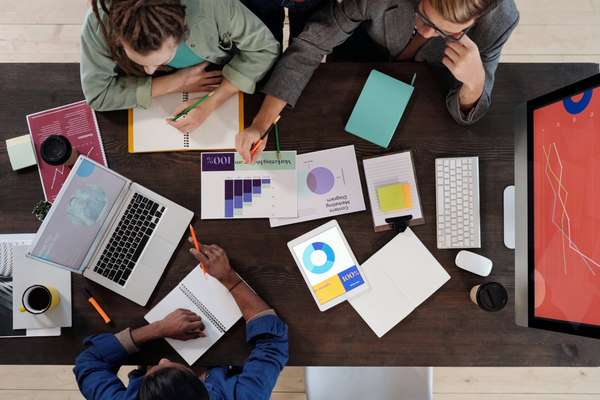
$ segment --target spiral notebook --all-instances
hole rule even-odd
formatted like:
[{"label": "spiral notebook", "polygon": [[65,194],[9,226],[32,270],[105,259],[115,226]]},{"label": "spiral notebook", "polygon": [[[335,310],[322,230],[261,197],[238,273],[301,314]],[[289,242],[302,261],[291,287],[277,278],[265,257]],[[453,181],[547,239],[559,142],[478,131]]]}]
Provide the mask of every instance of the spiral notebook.
[{"label": "spiral notebook", "polygon": [[150,323],[160,320],[172,312],[179,308],[189,309],[199,315],[205,324],[204,333],[208,336],[187,341],[183,341],[167,338],[165,339],[189,365],[193,364],[241,318],[242,314],[230,292],[215,278],[209,276],[207,281],[200,266],[197,266],[187,277],[149,312],[145,315],[145,319]]},{"label": "spiral notebook", "polygon": [[[208,92],[189,93],[185,92],[177,92],[168,94],[152,99],[150,105],[147,109],[138,108],[130,109],[128,116],[128,128],[129,144],[128,149],[130,153],[147,152],[162,152],[169,151],[231,149],[235,149],[235,137],[238,132],[244,129],[243,114],[243,92],[231,97],[212,113],[200,127],[189,133],[183,133],[166,123],[165,119],[171,117],[177,107],[189,100],[204,97]],[[207,102],[215,100],[208,98]]]}]

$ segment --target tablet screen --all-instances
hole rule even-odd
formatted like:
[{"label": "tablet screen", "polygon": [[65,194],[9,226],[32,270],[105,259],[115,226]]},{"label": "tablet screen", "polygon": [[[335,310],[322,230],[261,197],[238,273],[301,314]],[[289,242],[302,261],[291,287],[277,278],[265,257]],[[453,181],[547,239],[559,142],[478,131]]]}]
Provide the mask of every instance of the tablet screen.
[{"label": "tablet screen", "polygon": [[293,247],[294,252],[301,265],[314,291],[319,302],[323,304],[362,285],[364,281],[347,247],[338,230],[334,227],[317,235],[310,239]]}]

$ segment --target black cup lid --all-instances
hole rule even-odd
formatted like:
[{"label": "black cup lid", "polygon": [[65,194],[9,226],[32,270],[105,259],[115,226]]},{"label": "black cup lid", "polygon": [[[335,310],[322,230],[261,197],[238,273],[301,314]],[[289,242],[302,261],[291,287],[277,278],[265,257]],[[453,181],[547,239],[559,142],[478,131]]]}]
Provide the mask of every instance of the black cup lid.
[{"label": "black cup lid", "polygon": [[494,282],[489,282],[484,284],[483,284],[478,288],[476,297],[477,303],[484,311],[495,312],[502,310],[506,306],[508,299],[508,294],[505,288],[501,284]]},{"label": "black cup lid", "polygon": [[72,150],[72,146],[67,138],[61,135],[52,135],[45,139],[40,148],[41,157],[47,164],[55,166],[61,165],[67,162],[71,156]]}]

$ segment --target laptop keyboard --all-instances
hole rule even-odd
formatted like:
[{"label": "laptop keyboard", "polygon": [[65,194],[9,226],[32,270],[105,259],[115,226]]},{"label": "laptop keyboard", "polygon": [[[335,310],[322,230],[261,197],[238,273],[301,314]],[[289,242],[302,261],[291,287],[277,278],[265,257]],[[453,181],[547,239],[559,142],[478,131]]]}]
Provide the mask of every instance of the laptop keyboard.
[{"label": "laptop keyboard", "polygon": [[139,194],[135,193],[112,236],[94,269],[95,272],[119,284],[124,286],[149,239],[165,211],[165,207]]}]

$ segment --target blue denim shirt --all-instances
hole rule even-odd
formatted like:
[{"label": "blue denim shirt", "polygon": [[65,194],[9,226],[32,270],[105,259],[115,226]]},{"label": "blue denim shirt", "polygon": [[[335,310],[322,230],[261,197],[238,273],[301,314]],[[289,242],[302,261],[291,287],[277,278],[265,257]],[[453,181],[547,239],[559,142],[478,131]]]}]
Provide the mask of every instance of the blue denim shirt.
[{"label": "blue denim shirt", "polygon": [[[255,348],[245,362],[241,374],[229,376],[227,367],[217,367],[208,370],[204,383],[212,400],[269,399],[278,377],[288,359],[288,337],[287,326],[276,315],[265,315],[249,322],[246,327],[247,342],[255,344]],[[91,345],[76,358],[76,364],[73,370],[79,387],[83,395],[89,400],[134,400],[136,396],[143,377],[133,372],[129,374],[129,384],[126,388],[116,374],[129,355],[114,334],[100,334],[84,338],[84,345]]]}]

